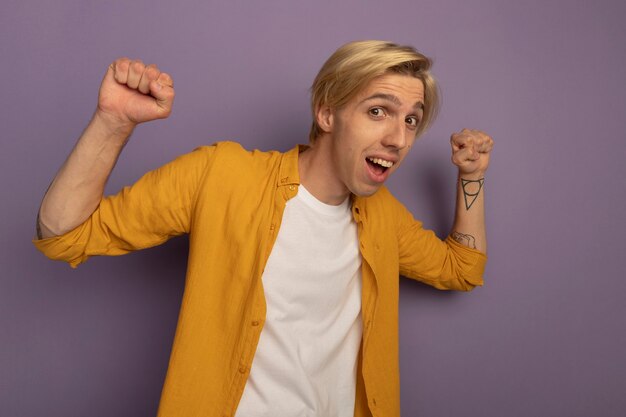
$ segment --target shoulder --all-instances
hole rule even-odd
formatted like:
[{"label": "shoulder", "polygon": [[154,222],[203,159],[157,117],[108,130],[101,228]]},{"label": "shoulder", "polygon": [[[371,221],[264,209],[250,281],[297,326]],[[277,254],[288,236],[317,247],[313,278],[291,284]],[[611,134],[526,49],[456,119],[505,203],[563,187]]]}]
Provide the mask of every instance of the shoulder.
[{"label": "shoulder", "polygon": [[246,149],[239,143],[230,141],[224,141],[206,145],[200,146],[188,153],[178,156],[174,161],[178,167],[185,169],[196,167],[202,167],[206,169],[217,168],[241,170],[253,170],[266,168],[274,163],[278,163],[283,154],[277,151],[264,151],[254,150],[250,151]]},{"label": "shoulder", "polygon": [[268,161],[274,159],[279,159],[282,154],[281,152],[275,151],[247,150],[239,143],[231,141],[221,141],[211,145],[207,145],[196,148],[193,152],[197,152],[208,157],[219,158],[223,160],[228,160],[246,162],[251,163]]},{"label": "shoulder", "polygon": [[218,142],[211,145],[202,146],[195,149],[191,154],[196,154],[194,158],[199,161],[196,166],[202,165],[202,177],[205,184],[214,188],[224,190],[229,188],[248,189],[245,187],[262,187],[273,182],[278,174],[284,154],[277,151],[246,150],[241,144],[234,142]]}]

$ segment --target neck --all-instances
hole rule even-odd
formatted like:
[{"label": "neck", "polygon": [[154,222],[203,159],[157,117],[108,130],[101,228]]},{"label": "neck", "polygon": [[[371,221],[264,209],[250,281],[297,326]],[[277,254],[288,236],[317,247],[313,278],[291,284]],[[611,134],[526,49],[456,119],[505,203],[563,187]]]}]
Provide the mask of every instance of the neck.
[{"label": "neck", "polygon": [[332,151],[329,138],[323,136],[318,138],[310,147],[299,155],[298,164],[299,175],[301,184],[316,198],[322,202],[331,205],[339,205],[349,196],[350,192],[341,181],[337,178],[334,166]]}]

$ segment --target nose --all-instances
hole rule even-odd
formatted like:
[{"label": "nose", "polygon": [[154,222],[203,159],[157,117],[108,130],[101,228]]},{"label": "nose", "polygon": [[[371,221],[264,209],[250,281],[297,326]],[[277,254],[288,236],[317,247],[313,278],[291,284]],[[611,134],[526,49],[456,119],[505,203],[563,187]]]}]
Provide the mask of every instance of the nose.
[{"label": "nose", "polygon": [[400,150],[406,147],[408,143],[407,131],[404,120],[401,120],[397,122],[390,123],[383,139],[382,144],[386,147],[394,148]]}]

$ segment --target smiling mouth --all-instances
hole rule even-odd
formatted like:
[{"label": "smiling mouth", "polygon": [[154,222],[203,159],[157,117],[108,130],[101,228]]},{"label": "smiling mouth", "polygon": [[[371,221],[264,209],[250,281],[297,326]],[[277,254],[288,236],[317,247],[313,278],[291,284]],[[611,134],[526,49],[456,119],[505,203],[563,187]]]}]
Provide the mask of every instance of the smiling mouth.
[{"label": "smiling mouth", "polygon": [[380,158],[375,158],[367,157],[366,161],[375,174],[380,175],[384,173],[390,168],[394,165],[394,162],[385,160]]}]

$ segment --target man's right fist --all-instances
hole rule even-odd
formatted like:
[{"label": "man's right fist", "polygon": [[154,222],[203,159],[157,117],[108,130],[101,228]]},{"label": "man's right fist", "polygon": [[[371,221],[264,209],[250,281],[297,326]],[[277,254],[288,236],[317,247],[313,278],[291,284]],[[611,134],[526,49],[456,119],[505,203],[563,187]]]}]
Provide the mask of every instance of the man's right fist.
[{"label": "man's right fist", "polygon": [[100,88],[97,113],[110,124],[111,129],[132,129],[139,123],[168,117],[171,113],[174,97],[173,80],[169,75],[160,71],[156,65],[145,65],[141,60],[131,60],[127,58],[119,58],[109,66]]}]

